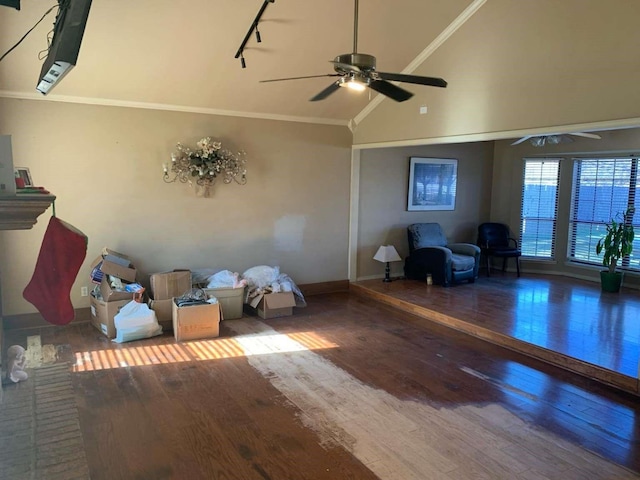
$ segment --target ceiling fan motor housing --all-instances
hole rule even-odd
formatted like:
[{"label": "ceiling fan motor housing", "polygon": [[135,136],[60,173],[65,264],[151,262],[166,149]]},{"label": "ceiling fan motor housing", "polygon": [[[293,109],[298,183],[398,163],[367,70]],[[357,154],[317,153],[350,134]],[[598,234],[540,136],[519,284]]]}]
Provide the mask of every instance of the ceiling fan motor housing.
[{"label": "ceiling fan motor housing", "polygon": [[357,67],[361,70],[366,71],[373,71],[376,67],[376,58],[371,55],[359,53],[352,53],[348,54],[343,54],[336,57],[334,61],[336,63],[335,70],[339,73],[348,73],[349,71],[344,68],[343,65],[351,65]]}]

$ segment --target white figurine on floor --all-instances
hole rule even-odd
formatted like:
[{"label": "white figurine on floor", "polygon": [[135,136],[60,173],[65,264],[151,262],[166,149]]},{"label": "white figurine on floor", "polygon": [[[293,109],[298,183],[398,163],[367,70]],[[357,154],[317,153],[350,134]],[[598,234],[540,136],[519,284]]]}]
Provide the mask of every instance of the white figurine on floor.
[{"label": "white figurine on floor", "polygon": [[16,383],[27,380],[28,376],[24,370],[26,361],[25,350],[21,345],[14,345],[7,349],[7,370],[6,379]]}]

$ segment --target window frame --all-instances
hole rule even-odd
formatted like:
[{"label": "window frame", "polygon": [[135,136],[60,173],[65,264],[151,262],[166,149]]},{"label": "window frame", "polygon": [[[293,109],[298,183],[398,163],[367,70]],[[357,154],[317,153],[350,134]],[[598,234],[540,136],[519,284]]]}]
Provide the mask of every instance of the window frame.
[{"label": "window frame", "polygon": [[[524,158],[522,169],[522,184],[520,214],[520,221],[519,244],[523,259],[535,261],[556,261],[558,221],[558,210],[560,193],[561,177],[561,164],[562,158],[556,157],[547,157],[539,158]],[[525,215],[525,196],[527,184],[527,164],[540,163],[544,164],[546,162],[551,162],[556,165],[555,188],[555,194],[553,199],[552,212],[552,216],[548,217],[534,216],[529,216]],[[532,220],[536,222],[551,222],[551,234],[549,255],[538,255],[538,245],[540,241],[539,234],[535,235],[535,254],[533,255],[527,253],[525,238],[527,220]],[[540,175],[540,182],[537,186],[543,186],[543,172],[541,168]],[[536,212],[540,214],[540,209]]]},{"label": "window frame", "polygon": [[[602,255],[596,257],[595,250],[595,243],[605,235],[605,226],[614,218],[618,221],[629,206],[635,206],[636,210],[632,223],[636,231],[640,231],[640,180],[639,176],[640,156],[619,156],[594,156],[573,158],[570,209],[568,224],[567,251],[567,261],[573,265],[602,267]],[[612,182],[610,201],[608,206],[609,212],[608,218],[597,220],[593,219],[586,221],[579,218],[580,191],[584,185],[578,184],[585,162],[619,162],[631,162],[628,177],[628,190],[626,194],[626,205],[614,210],[614,187],[616,180],[627,179],[623,177],[617,177],[615,173],[617,165],[613,167],[614,174],[609,177],[599,177],[599,165],[595,167],[596,174],[593,181]],[[622,258],[617,269],[640,273],[640,239],[637,233],[634,241],[635,247],[631,255]],[[590,233],[586,258],[576,258],[577,248],[578,227],[588,225]],[[596,193],[594,190],[593,211],[593,216],[596,216],[595,206],[596,202],[595,197]],[[594,229],[599,233],[592,233]]]}]

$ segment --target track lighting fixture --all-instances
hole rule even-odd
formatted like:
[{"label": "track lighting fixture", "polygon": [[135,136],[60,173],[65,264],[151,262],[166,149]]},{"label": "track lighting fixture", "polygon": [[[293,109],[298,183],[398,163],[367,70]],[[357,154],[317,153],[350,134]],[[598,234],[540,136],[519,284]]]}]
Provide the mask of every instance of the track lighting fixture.
[{"label": "track lighting fixture", "polygon": [[235,58],[240,58],[242,68],[246,68],[246,63],[243,54],[244,49],[251,35],[255,29],[256,39],[258,43],[262,42],[260,33],[258,29],[258,24],[261,18],[269,3],[274,3],[276,0],[264,0],[263,4],[250,27],[244,38],[244,39],[236,53]]}]

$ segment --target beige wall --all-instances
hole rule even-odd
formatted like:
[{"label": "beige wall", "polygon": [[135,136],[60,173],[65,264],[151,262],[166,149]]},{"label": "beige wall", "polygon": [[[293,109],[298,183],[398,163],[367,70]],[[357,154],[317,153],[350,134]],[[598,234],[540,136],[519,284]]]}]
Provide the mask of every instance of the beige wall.
[{"label": "beige wall", "polygon": [[[351,133],[344,127],[111,107],[105,107],[38,101],[0,99],[0,133],[13,135],[14,165],[29,167],[35,183],[46,187],[57,196],[56,207],[57,216],[82,230],[89,237],[88,255],[70,295],[76,308],[88,306],[88,299],[79,296],[80,286],[88,285],[89,262],[106,246],[131,256],[142,275],[173,268],[213,268],[240,271],[255,265],[278,265],[299,284],[347,279],[350,155]],[[203,136],[213,136],[232,149],[245,149],[248,157],[248,185],[215,185],[211,198],[198,198],[187,184],[165,184],[162,180],[162,163],[168,161],[177,141],[192,145]],[[0,232],[0,263],[4,315],[34,312],[34,307],[22,298],[22,291],[30,279],[50,214],[49,209],[32,230]]]},{"label": "beige wall", "polygon": [[[486,3],[413,73],[420,75],[442,76],[450,83],[447,89],[403,85],[416,96],[401,104],[386,99],[358,125],[354,135],[355,145],[403,140],[440,138],[459,135],[488,134],[484,139],[501,138],[493,135],[497,132],[625,119],[640,117],[640,90],[637,85],[640,63],[636,61],[638,49],[637,20],[640,16],[640,2],[624,0],[601,1],[597,0],[541,0],[531,1],[491,0]],[[419,115],[419,105],[428,105],[428,115]]]},{"label": "beige wall", "polygon": [[[492,169],[493,142],[364,150],[361,154],[357,270],[358,278],[381,276],[384,272],[384,265],[372,259],[379,245],[393,244],[403,259],[408,253],[406,228],[410,223],[427,222],[437,222],[441,224],[449,240],[475,243],[478,224],[489,219]],[[456,206],[454,211],[407,211],[409,165],[411,156],[458,159],[458,176]],[[392,275],[402,275],[404,262],[393,262],[391,266]]]},{"label": "beige wall", "polygon": [[[523,159],[541,157],[560,158],[560,184],[558,210],[556,255],[556,261],[522,261],[522,267],[526,271],[569,275],[599,281],[599,267],[593,266],[586,267],[568,264],[566,260],[569,225],[570,205],[572,190],[573,158],[575,157],[638,154],[640,150],[640,131],[635,129],[598,132],[603,140],[582,139],[574,136],[574,142],[539,148],[533,147],[528,141],[516,146],[511,146],[510,141],[495,141],[495,149],[491,211],[491,220],[509,224],[517,238],[520,228]],[[640,275],[626,273],[625,285],[640,285]]]}]

